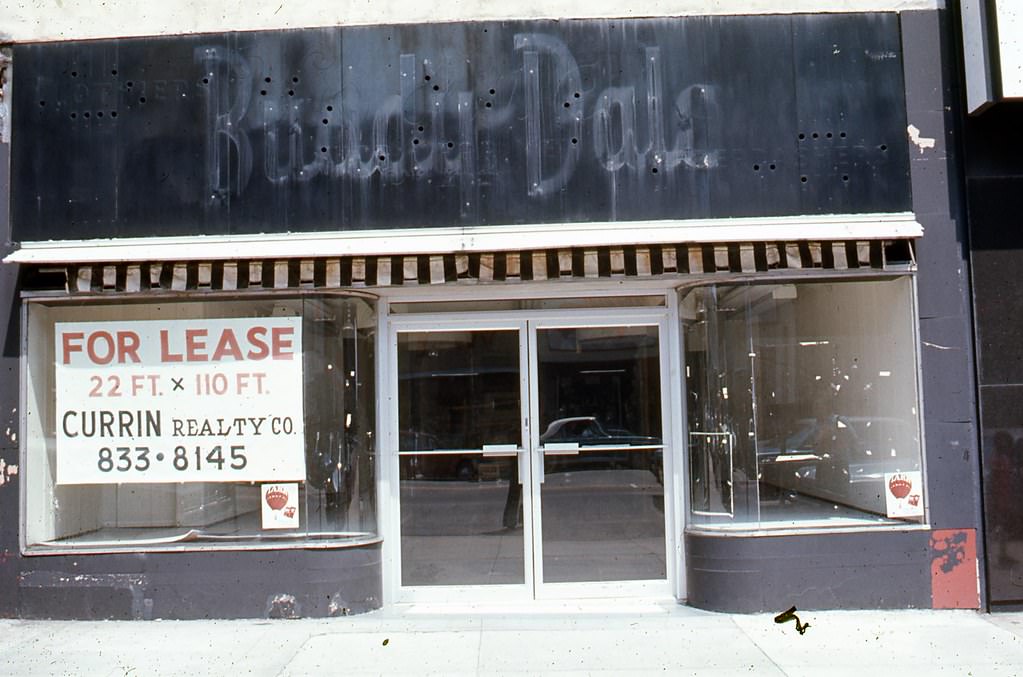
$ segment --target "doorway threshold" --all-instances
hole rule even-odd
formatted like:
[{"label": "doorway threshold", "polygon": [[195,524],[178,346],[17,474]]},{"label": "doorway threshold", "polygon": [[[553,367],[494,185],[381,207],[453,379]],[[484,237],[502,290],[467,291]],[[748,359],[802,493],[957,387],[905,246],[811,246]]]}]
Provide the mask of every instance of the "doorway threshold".
[{"label": "doorway threshold", "polygon": [[673,597],[641,598],[626,599],[609,597],[565,600],[528,600],[512,602],[502,601],[472,603],[458,602],[421,602],[393,604],[389,611],[397,616],[411,617],[438,616],[528,616],[547,615],[551,616],[664,615],[678,613],[679,609],[690,609]]}]

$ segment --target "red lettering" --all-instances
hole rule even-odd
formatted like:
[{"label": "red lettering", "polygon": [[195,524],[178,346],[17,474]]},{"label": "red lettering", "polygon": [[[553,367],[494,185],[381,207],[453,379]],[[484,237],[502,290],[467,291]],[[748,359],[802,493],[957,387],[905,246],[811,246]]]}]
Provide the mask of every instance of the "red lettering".
[{"label": "red lettering", "polygon": [[[91,361],[96,364],[105,365],[112,361],[116,353],[114,339],[107,331],[98,331],[90,334],[87,340],[86,346],[88,355]],[[105,354],[101,355],[97,352],[97,344],[101,342],[105,343]]]},{"label": "red lettering", "polygon": [[[62,334],[63,358],[63,364],[70,364],[71,353],[76,352],[82,352],[82,347],[80,342],[84,337],[84,332],[66,332]],[[74,341],[77,343],[72,343]]]},{"label": "red lettering", "polygon": [[126,358],[130,358],[132,362],[138,363],[141,361],[137,353],[140,343],[140,338],[135,332],[127,331],[119,331],[117,337],[118,363],[124,363]]},{"label": "red lettering", "polygon": [[185,340],[187,361],[193,362],[196,361],[208,361],[208,356],[203,352],[206,347],[205,338],[208,332],[204,329],[185,329]]},{"label": "red lettering", "polygon": [[294,327],[273,327],[271,330],[273,351],[272,356],[274,360],[291,360],[293,356],[292,345],[292,339],[294,332]]},{"label": "red lettering", "polygon": [[228,328],[223,331],[217,344],[216,348],[212,357],[212,361],[219,361],[223,359],[225,355],[229,355],[235,360],[241,361],[243,356],[236,338],[232,329]]},{"label": "red lettering", "polygon": [[169,338],[167,330],[161,330],[160,333],[161,355],[161,362],[180,362],[184,360],[181,354],[171,353],[169,347]]},{"label": "red lettering", "polygon": [[268,345],[262,337],[265,337],[267,331],[266,327],[257,326],[249,329],[246,335],[248,342],[253,348],[247,352],[247,359],[265,359],[269,354],[270,350]]}]

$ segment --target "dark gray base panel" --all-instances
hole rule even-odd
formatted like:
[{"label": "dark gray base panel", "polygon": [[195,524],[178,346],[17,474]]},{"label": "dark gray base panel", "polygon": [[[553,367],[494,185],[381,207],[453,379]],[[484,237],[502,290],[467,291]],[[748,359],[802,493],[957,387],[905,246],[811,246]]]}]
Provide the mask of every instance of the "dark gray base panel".
[{"label": "dark gray base panel", "polygon": [[688,604],[710,610],[739,613],[772,611],[779,612],[794,606],[800,609],[830,609],[931,608],[929,533],[924,531],[871,534],[829,534],[743,537],[686,533],[686,549]]},{"label": "dark gray base panel", "polygon": [[382,569],[379,546],[326,550],[228,551],[192,553],[151,553],[132,555],[49,556],[24,558],[18,589],[20,617],[32,619],[118,619],[289,618],[339,616],[370,611],[381,606]]}]

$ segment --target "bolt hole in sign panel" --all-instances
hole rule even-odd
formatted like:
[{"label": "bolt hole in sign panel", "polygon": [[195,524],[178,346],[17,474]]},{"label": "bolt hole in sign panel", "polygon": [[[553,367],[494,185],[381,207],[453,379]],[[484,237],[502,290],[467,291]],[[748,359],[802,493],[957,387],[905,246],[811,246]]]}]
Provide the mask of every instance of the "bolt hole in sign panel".
[{"label": "bolt hole in sign panel", "polygon": [[305,480],[301,317],[270,317],[122,322],[56,323],[56,451],[58,484],[102,484],[117,483],[299,481]]}]

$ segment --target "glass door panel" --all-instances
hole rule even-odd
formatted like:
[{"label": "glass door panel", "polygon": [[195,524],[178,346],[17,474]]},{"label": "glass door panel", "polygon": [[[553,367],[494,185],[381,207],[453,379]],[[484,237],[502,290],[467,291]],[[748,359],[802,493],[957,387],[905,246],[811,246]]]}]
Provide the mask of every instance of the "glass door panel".
[{"label": "glass door panel", "polygon": [[415,331],[397,333],[401,581],[402,586],[525,584],[526,580],[521,474],[523,388],[520,331],[516,330]]},{"label": "glass door panel", "polygon": [[543,582],[587,582],[665,579],[667,567],[665,541],[661,383],[658,326],[603,326],[599,327],[538,328],[535,333],[535,432],[538,451],[535,481],[539,484],[541,535],[539,565]]}]

